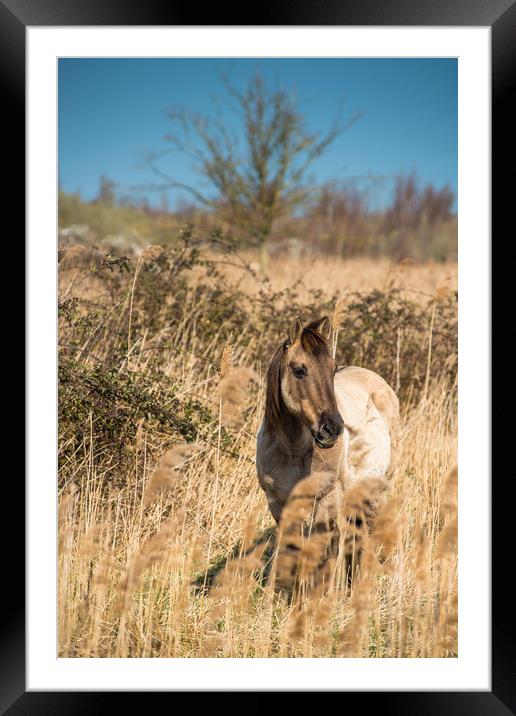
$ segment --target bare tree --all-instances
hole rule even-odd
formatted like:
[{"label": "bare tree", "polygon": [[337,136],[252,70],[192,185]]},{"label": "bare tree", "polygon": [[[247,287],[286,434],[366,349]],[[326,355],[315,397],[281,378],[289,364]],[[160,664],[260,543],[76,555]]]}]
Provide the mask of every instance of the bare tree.
[{"label": "bare tree", "polygon": [[416,229],[425,222],[431,226],[451,218],[454,199],[454,193],[447,185],[440,189],[435,189],[431,184],[427,184],[423,189],[419,188],[415,172],[406,176],[400,175],[395,178],[394,194],[392,206],[386,211],[384,221],[384,230],[389,231],[395,230]]},{"label": "bare tree", "polygon": [[[240,131],[231,132],[222,114],[214,117],[205,116],[182,109],[169,110],[169,116],[175,129],[165,137],[172,146],[169,150],[147,156],[147,164],[163,182],[162,186],[182,188],[190,193],[200,204],[215,210],[253,245],[264,247],[275,220],[306,200],[309,190],[306,178],[309,167],[356,118],[356,114],[343,123],[338,119],[326,132],[308,131],[294,95],[282,89],[274,91],[268,87],[260,74],[256,73],[242,92],[225,80],[227,93],[226,102],[237,116]],[[177,180],[161,168],[161,159],[175,151],[184,152],[193,159],[195,171],[207,180],[207,191]]]}]

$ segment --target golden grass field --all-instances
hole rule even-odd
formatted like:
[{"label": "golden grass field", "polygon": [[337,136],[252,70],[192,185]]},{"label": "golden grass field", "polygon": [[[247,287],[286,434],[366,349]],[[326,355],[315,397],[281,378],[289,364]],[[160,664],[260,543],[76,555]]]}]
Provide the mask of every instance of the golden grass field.
[{"label": "golden grass field", "polygon": [[[441,301],[457,287],[457,264],[394,264],[386,260],[282,257],[270,260],[268,291],[281,292],[300,280],[299,301],[313,307],[313,288],[328,297],[341,295],[341,311],[352,292],[404,290],[417,307],[422,300],[429,306],[421,336],[421,364],[412,368],[421,377],[417,391],[407,381],[412,367],[403,365],[405,328],[399,329],[393,360],[376,347],[374,368],[387,365],[389,382],[401,385],[402,432],[393,486],[370,535],[362,531],[364,550],[359,570],[350,590],[344,586],[338,560],[326,589],[303,589],[291,600],[275,587],[274,577],[283,567],[274,546],[273,523],[254,471],[255,436],[263,414],[264,382],[269,346],[285,338],[275,327],[258,328],[262,309],[253,296],[264,277],[254,275],[256,259],[251,253],[219,262],[220,277],[204,278],[199,266],[187,267],[183,304],[170,319],[172,297],[149,299],[165,269],[152,269],[153,253],[132,262],[126,274],[104,278],[68,261],[60,274],[60,301],[74,311],[72,319],[60,317],[61,369],[74,370],[102,402],[98,407],[88,391],[79,406],[76,377],[62,387],[63,421],[60,433],[59,530],[59,656],[74,657],[457,657],[457,433],[455,385],[435,357]],[[187,421],[196,410],[203,417],[196,434],[150,418],[150,403],[133,419],[134,386],[145,380],[145,392],[157,401],[170,383],[175,401],[170,409]],[[238,288],[245,297],[241,330],[235,328],[222,300],[215,318],[204,319],[206,302],[213,304],[218,293],[201,293],[208,283]],[[100,409],[117,425],[135,424],[121,448],[113,448]],[[111,360],[109,377],[118,392],[97,372]],[[450,342],[443,350],[456,357],[456,343]],[[167,263],[167,286],[177,279]],[[268,580],[259,572],[267,561]],[[127,397],[120,386],[127,376]]]}]

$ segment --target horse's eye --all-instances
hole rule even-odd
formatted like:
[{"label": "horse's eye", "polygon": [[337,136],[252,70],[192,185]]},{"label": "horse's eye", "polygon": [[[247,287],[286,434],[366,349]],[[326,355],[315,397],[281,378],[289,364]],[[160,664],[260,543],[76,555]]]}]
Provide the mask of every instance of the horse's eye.
[{"label": "horse's eye", "polygon": [[307,369],[304,367],[294,367],[293,369],[293,373],[296,378],[302,378],[306,376],[307,374]]}]

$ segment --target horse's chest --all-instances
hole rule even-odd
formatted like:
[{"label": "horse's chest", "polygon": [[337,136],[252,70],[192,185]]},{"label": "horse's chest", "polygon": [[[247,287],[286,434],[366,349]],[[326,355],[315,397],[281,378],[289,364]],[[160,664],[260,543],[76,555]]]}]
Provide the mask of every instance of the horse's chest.
[{"label": "horse's chest", "polygon": [[300,460],[281,465],[276,465],[271,474],[271,489],[274,495],[279,502],[283,503],[287,500],[288,496],[296,483],[310,474],[310,461],[305,459]]},{"label": "horse's chest", "polygon": [[312,459],[311,455],[299,457],[289,456],[275,446],[268,447],[262,446],[257,459],[258,477],[263,488],[268,495],[282,504],[286,501],[292,489],[298,481],[310,474]]}]

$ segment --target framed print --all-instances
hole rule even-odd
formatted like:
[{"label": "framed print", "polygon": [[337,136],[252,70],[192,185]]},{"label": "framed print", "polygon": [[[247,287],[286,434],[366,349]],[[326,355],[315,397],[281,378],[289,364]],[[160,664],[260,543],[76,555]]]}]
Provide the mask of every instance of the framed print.
[{"label": "framed print", "polygon": [[512,713],[515,709],[506,548],[501,488],[491,477],[490,303],[491,229],[511,204],[503,173],[510,120],[508,89],[514,65],[515,6],[508,1],[464,9],[458,3],[288,9],[280,4],[257,24],[190,24],[187,10],[156,6],[9,2],[0,5],[5,94],[11,146],[27,146],[25,208],[19,188],[12,202],[27,219],[27,487],[11,480],[8,504],[25,504],[25,572],[21,532],[10,535],[8,617],[2,631],[2,707],[7,713],[96,712],[110,699],[105,692],[232,691],[346,691],[346,698],[382,699],[398,712]]}]

